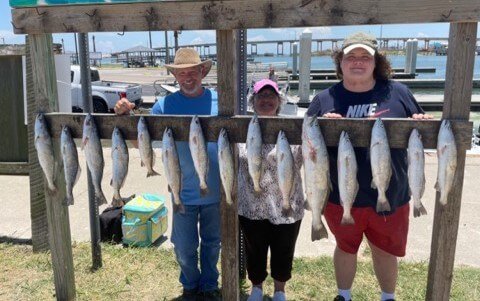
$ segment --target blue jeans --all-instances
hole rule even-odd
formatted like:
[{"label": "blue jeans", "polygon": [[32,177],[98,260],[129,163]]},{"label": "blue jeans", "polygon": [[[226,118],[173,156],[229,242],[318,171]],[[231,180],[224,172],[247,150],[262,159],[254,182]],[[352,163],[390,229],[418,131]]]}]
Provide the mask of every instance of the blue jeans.
[{"label": "blue jeans", "polygon": [[[219,273],[217,267],[220,249],[220,203],[216,203],[205,205],[185,205],[185,213],[173,213],[171,240],[174,245],[174,249],[177,261],[181,269],[179,280],[185,289],[196,289],[200,291],[208,291],[218,289],[218,281]],[[200,237],[200,268],[198,265],[198,257],[199,235]]]}]

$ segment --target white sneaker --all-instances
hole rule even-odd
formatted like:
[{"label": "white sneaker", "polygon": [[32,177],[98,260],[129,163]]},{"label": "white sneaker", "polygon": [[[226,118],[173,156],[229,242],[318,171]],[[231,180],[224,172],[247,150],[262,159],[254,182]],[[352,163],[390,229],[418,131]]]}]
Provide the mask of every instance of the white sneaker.
[{"label": "white sneaker", "polygon": [[257,287],[253,287],[250,295],[247,300],[248,301],[262,301],[263,299],[263,290]]},{"label": "white sneaker", "polygon": [[275,291],[274,297],[273,295],[272,301],[287,301],[287,299],[285,293],[281,291],[277,291],[276,293]]}]

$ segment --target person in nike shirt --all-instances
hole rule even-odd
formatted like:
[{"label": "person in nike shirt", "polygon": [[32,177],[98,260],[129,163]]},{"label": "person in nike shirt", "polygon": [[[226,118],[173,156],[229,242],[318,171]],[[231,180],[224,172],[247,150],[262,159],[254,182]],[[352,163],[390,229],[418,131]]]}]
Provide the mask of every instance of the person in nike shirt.
[{"label": "person in nike shirt", "polygon": [[[380,301],[394,300],[398,269],[398,257],[405,256],[409,222],[409,191],[407,173],[407,153],[405,149],[391,149],[392,175],[386,195],[392,211],[376,212],[378,192],[371,187],[372,175],[368,148],[355,148],[358,172],[359,189],[351,212],[356,224],[348,225],[341,225],[343,209],[340,203],[337,169],[337,147],[330,147],[329,151],[331,179],[333,188],[324,212],[329,227],[335,237],[337,243],[333,258],[338,294],[334,301],[351,301],[351,289],[356,271],[358,250],[365,234],[371,250],[374,271],[381,289]],[[385,55],[378,52],[376,38],[361,32],[351,35],[345,39],[341,50],[335,52],[333,56],[336,67],[337,76],[341,81],[316,95],[310,104],[307,114],[311,116],[321,116],[329,118],[401,118],[430,119],[434,117],[424,113],[409,89],[403,84],[390,80],[392,69]]]}]

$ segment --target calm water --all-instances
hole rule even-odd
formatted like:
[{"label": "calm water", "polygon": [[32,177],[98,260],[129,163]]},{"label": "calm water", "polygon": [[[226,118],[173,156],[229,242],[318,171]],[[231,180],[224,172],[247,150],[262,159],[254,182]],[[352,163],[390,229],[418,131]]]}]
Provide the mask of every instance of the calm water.
[{"label": "calm water", "polygon": [[[436,71],[435,73],[419,73],[417,78],[422,79],[445,79],[447,56],[423,55],[417,55],[417,68],[435,67]],[[334,69],[334,65],[330,56],[315,56],[311,58],[311,69]],[[281,62],[288,62],[288,68],[292,68],[292,57],[288,56],[283,56],[267,57],[259,56],[255,57],[255,61],[264,63]],[[387,56],[394,68],[404,68],[405,64],[405,56],[401,55],[394,56]],[[478,54],[475,59],[474,74],[474,78],[480,79],[480,57]]]}]

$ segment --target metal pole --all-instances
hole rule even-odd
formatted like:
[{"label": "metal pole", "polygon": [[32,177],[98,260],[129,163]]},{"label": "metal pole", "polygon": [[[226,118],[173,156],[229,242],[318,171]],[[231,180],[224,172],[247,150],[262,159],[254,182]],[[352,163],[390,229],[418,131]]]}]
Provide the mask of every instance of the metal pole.
[{"label": "metal pole", "polygon": [[[152,49],[152,45],[151,30],[149,30],[149,45],[150,49]],[[153,54],[154,53],[150,52],[150,66],[153,66],[154,65],[153,60]]]},{"label": "metal pole", "polygon": [[[89,197],[89,212],[91,236],[92,264],[92,269],[96,270],[102,266],[102,262],[100,240],[101,236],[100,236],[99,213],[90,171],[87,166],[88,199]],[[89,64],[89,60],[88,33],[79,33],[78,35],[80,51],[80,63],[82,99],[85,112],[92,113],[92,102],[91,79]]]},{"label": "metal pole", "polygon": [[75,49],[76,55],[75,60],[75,64],[79,64],[79,57],[77,43],[77,37],[76,33],[74,33]]},{"label": "metal pole", "polygon": [[[93,50],[94,54],[96,52],[95,37],[96,36],[92,35]],[[94,59],[94,64],[92,65],[96,66],[97,64],[96,59]]]},{"label": "metal pole", "polygon": [[[168,31],[165,31],[165,64],[169,64],[170,62],[169,50],[168,43]],[[171,73],[168,70],[167,69],[167,75]]]},{"label": "metal pole", "polygon": [[176,29],[174,32],[174,38],[175,52],[175,54],[178,49],[179,48],[178,43],[178,32]]},{"label": "metal pole", "polygon": [[238,107],[238,113],[242,115],[246,114],[247,108],[247,85],[250,83],[247,83],[247,60],[246,62],[247,54],[247,30],[237,30],[236,34],[238,43],[237,44],[237,50],[236,48],[238,58],[239,68],[237,69],[238,75],[237,77],[239,81],[239,89],[237,90],[239,102],[237,103]]}]

